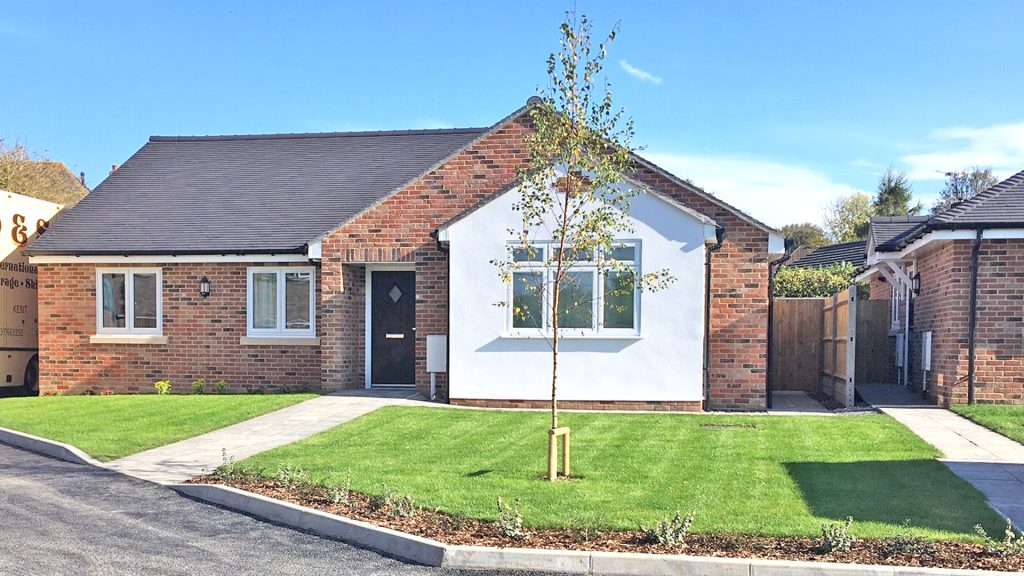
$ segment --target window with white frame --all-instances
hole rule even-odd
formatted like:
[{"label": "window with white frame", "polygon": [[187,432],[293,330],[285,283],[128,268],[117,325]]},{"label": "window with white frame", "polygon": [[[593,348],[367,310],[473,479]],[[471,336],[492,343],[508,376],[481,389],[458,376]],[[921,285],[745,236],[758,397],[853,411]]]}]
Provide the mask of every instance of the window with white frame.
[{"label": "window with white frame", "polygon": [[[640,274],[640,246],[638,242],[623,242],[606,251],[571,253],[564,256],[573,260],[571,268],[565,273],[559,291],[558,322],[560,329],[582,334],[635,335],[639,332],[639,292],[636,287]],[[514,265],[511,276],[507,324],[510,334],[525,335],[550,332],[551,318],[552,287],[555,273],[555,252],[559,247],[551,243],[534,243],[528,248],[517,245],[509,247]]]},{"label": "window with white frame", "polygon": [[162,274],[160,268],[111,268],[109,269],[97,269],[97,334],[121,334],[162,335]]},{"label": "window with white frame", "polygon": [[247,334],[251,337],[315,337],[315,271],[313,267],[255,267],[248,269],[247,308]]}]

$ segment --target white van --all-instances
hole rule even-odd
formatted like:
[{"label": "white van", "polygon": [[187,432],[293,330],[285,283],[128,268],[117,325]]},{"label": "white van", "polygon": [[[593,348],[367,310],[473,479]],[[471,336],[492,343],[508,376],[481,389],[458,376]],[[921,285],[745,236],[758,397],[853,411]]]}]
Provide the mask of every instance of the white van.
[{"label": "white van", "polygon": [[21,387],[27,394],[38,395],[38,365],[38,331],[37,268],[29,263],[22,249],[37,236],[45,231],[51,220],[63,207],[62,205],[0,190],[0,388]]}]

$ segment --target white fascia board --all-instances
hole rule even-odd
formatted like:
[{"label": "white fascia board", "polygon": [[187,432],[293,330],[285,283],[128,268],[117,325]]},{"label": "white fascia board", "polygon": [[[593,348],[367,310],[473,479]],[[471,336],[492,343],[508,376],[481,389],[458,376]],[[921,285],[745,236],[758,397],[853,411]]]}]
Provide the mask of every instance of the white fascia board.
[{"label": "white fascia board", "polygon": [[322,242],[318,240],[311,242],[307,245],[307,256],[309,260],[320,260],[322,257]]},{"label": "white fascia board", "polygon": [[449,230],[450,227],[448,225],[438,228],[438,235],[437,240],[441,242],[446,242],[450,241]]},{"label": "white fascia board", "polygon": [[282,263],[309,262],[309,256],[302,254],[227,254],[225,255],[84,255],[80,256],[72,255],[44,255],[30,256],[29,260],[31,264],[154,264],[199,263],[267,262]]},{"label": "white fascia board", "polygon": [[[960,229],[958,230],[936,230],[926,234],[897,252],[877,252],[869,256],[867,264],[874,264],[882,261],[906,259],[914,252],[934,241],[975,240],[978,230],[970,229]],[[1024,239],[1024,229],[984,229],[982,233],[982,239]]]},{"label": "white fascia board", "polygon": [[705,245],[712,245],[717,243],[717,226],[712,223],[704,223],[704,241]]},{"label": "white fascia board", "polygon": [[785,254],[785,239],[781,234],[769,233],[768,240],[768,255]]},{"label": "white fascia board", "polygon": [[[983,239],[1024,239],[1024,229],[986,229],[983,233]],[[972,240],[975,236],[971,236]]]},{"label": "white fascia board", "polygon": [[870,279],[875,275],[880,273],[880,270],[875,268],[876,267],[871,267],[854,277],[854,282],[862,282],[866,281]]}]

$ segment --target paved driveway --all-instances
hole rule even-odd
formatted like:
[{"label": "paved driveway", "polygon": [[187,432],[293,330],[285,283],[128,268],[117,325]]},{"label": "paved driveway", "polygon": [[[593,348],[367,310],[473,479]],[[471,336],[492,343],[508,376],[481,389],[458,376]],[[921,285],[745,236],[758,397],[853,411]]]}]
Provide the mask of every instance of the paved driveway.
[{"label": "paved driveway", "polygon": [[460,574],[452,571],[408,565],[350,545],[262,522],[239,514],[186,499],[165,488],[103,470],[58,461],[0,444],[0,574],[63,575],[118,575],[122,574],[203,575],[278,574],[283,575],[353,574],[368,575],[395,574],[423,575]]}]

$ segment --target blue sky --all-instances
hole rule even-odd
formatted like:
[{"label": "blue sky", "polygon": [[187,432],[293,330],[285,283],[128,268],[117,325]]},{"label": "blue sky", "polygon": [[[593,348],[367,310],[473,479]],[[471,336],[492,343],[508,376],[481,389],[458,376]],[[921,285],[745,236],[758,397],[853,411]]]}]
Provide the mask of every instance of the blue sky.
[{"label": "blue sky", "polygon": [[[644,155],[771,224],[821,220],[822,207],[832,198],[856,189],[872,191],[886,165],[909,171],[917,194],[927,202],[941,186],[942,172],[975,165],[990,166],[1002,177],[1024,168],[1024,75],[1019,74],[1021,50],[1018,28],[1024,5],[1014,1],[858,1],[602,2],[577,0],[576,11],[588,14],[602,33],[620,20],[620,36],[610,49],[607,71],[618,103],[634,118]],[[91,187],[99,183],[113,164],[125,161],[151,135],[299,132],[490,125],[525,102],[545,80],[544,59],[558,44],[557,26],[573,2],[164,2],[0,2],[0,41],[5,53],[5,82],[0,94],[0,134],[85,173]]]}]

